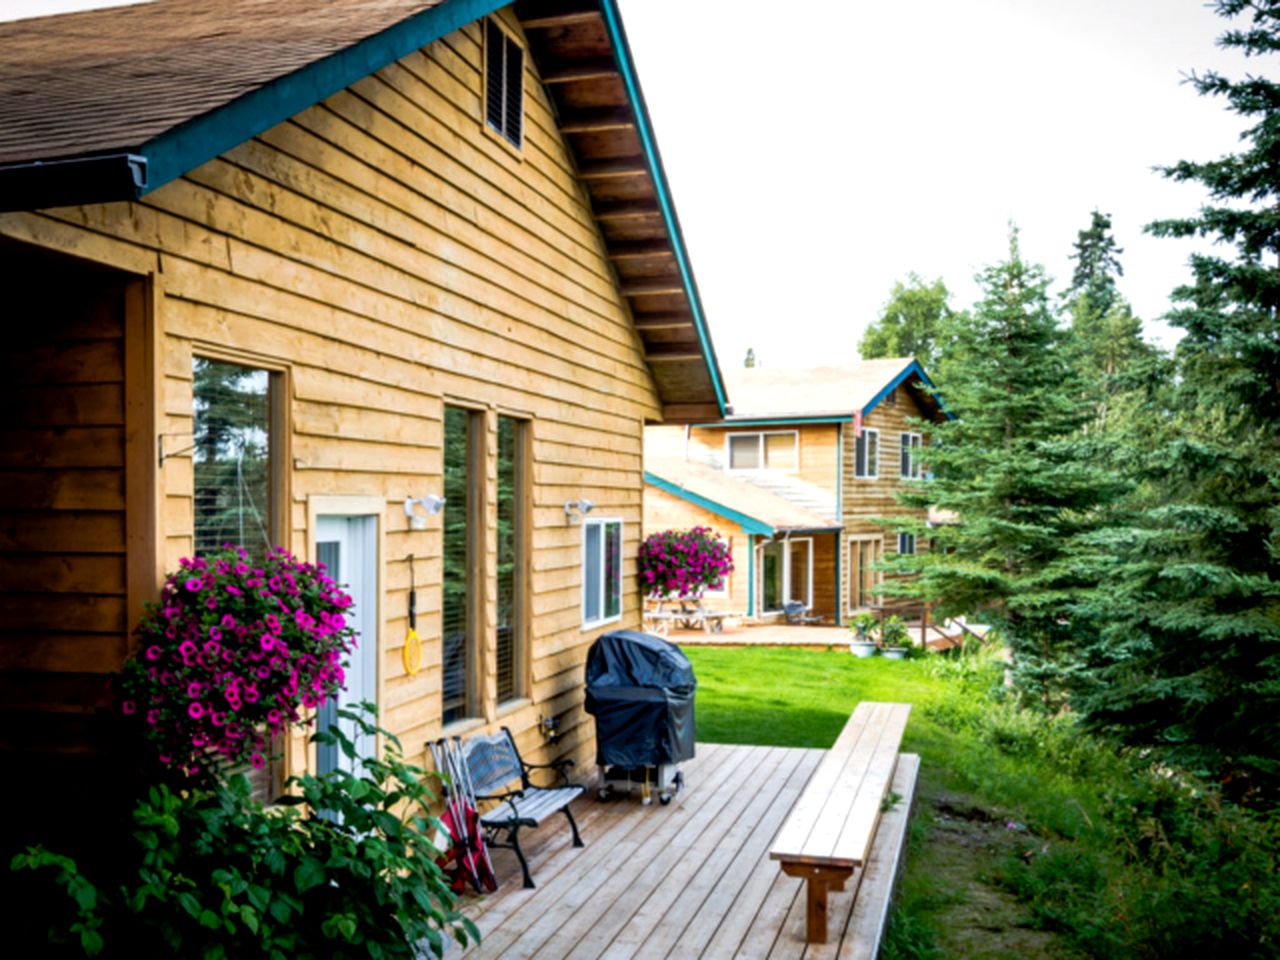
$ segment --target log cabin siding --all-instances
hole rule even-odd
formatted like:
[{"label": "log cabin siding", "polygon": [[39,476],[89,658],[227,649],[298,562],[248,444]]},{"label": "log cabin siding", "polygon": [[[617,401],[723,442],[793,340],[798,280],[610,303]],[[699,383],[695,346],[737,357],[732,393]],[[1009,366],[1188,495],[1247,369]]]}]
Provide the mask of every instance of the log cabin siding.
[{"label": "log cabin siding", "polygon": [[[581,663],[596,632],[581,631],[581,529],[566,523],[563,503],[584,496],[624,523],[622,628],[640,624],[634,560],[640,536],[642,423],[662,415],[654,383],[573,166],[529,57],[525,59],[525,142],[518,155],[484,133],[481,24],[473,22],[135,202],[0,215],[0,234],[155,278],[160,345],[159,431],[178,436],[192,433],[192,356],[209,356],[284,371],[285,498],[281,523],[291,550],[308,554],[308,498],[327,495],[383,498],[381,669],[383,721],[418,757],[425,741],[440,734],[442,539],[438,518],[420,532],[408,530],[402,500],[442,490],[442,408],[452,402],[483,411],[488,470],[493,471],[497,414],[528,419],[532,436],[528,698],[498,713],[488,678],[480,726],[508,724],[528,757],[587,756],[594,730],[581,710]],[[193,549],[192,469],[190,454],[167,457],[159,475],[161,555],[168,570]],[[415,554],[424,669],[410,677],[401,662],[409,588],[408,554]],[[488,579],[483,587],[483,661],[493,663],[496,592]],[[97,517],[76,531],[114,546],[119,524]],[[539,715],[562,720],[559,744],[550,747],[536,729]],[[125,619],[119,602],[112,608],[110,642],[121,646]],[[495,534],[492,496],[484,532],[490,551]],[[291,766],[299,769],[309,757],[295,744]],[[518,37],[520,29],[507,9],[501,17]]]}]

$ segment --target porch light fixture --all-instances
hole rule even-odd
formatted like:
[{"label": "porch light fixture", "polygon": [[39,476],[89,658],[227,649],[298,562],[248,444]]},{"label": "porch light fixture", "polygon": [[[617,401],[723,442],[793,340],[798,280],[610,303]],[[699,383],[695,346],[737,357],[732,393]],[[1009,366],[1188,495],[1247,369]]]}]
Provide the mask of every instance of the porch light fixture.
[{"label": "porch light fixture", "polygon": [[446,501],[444,497],[432,494],[420,498],[406,497],[404,504],[404,511],[410,522],[410,530],[424,530],[427,526],[427,516],[415,511],[415,504],[420,504],[428,515],[435,515],[440,513]]},{"label": "porch light fixture", "polygon": [[567,521],[572,524],[575,509],[583,518],[596,506],[592,500],[584,499],[566,501],[564,509]]}]

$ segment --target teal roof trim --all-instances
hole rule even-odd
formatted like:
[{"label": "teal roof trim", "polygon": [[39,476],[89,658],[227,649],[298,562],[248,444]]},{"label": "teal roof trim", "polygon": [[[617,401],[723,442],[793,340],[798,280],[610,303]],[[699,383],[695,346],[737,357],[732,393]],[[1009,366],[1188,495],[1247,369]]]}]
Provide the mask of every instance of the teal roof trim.
[{"label": "teal roof trim", "polygon": [[746,534],[757,534],[770,537],[775,535],[775,528],[765,523],[710,499],[691,492],[684,488],[663,479],[645,470],[643,476],[644,482],[664,491],[710,511],[740,525]]},{"label": "teal roof trim", "polygon": [[146,157],[147,181],[140,194],[148,193],[344,89],[367,76],[475,20],[509,4],[510,0],[448,0],[440,5],[421,12],[359,42],[271,82],[224,105],[173,128],[145,143],[136,151]]},{"label": "teal roof trim", "polygon": [[[914,360],[895,377],[892,381],[879,391],[863,409],[863,417],[867,416],[898,386],[914,374],[931,390],[936,389],[931,379],[926,373],[918,361]],[[947,410],[940,397],[935,392],[934,397],[938,404],[940,410],[947,419],[954,419],[954,415]]]},{"label": "teal roof trim", "polygon": [[840,416],[797,416],[740,420],[734,419],[728,419],[721,421],[694,424],[695,427],[716,428],[730,428],[756,426],[776,426],[812,424],[838,424],[851,422],[853,418],[852,410],[849,414]]},{"label": "teal roof trim", "polygon": [[682,233],[671,199],[670,190],[652,130],[644,98],[637,79],[630,51],[615,0],[602,0],[602,8],[618,65],[635,114],[636,127],[655,187],[659,204],[689,301],[696,331],[705,357],[721,415],[726,413],[726,395],[715,352],[710,339],[696,283],[689,264]]}]

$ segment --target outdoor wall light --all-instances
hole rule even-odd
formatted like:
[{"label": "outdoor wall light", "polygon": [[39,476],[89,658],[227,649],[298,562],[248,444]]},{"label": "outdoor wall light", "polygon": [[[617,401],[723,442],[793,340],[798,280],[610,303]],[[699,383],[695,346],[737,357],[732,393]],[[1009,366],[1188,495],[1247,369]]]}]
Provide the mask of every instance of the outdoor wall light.
[{"label": "outdoor wall light", "polygon": [[579,512],[583,518],[593,509],[595,505],[593,501],[585,499],[573,500],[567,501],[564,506],[566,518],[571,524],[573,521],[573,515],[575,510]]},{"label": "outdoor wall light", "polygon": [[404,511],[410,522],[410,530],[425,530],[427,525],[427,517],[415,511],[415,504],[420,504],[429,516],[440,513],[446,501],[444,497],[432,494],[419,498],[406,497],[404,504]]}]

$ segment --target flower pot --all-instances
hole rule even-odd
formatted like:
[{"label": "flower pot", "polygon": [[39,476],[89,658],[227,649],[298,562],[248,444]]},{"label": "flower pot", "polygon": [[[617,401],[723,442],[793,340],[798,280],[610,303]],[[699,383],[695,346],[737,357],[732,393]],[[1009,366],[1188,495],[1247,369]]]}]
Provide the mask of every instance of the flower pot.
[{"label": "flower pot", "polygon": [[882,650],[883,656],[890,659],[902,660],[906,658],[907,650],[905,647],[887,647]]},{"label": "flower pot", "polygon": [[874,641],[866,640],[854,640],[849,643],[850,652],[857,657],[864,658],[873,656],[876,652],[877,646]]}]

